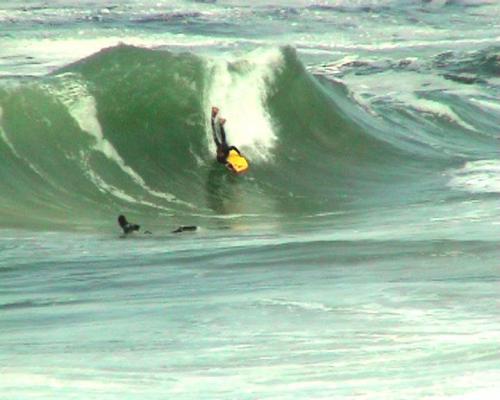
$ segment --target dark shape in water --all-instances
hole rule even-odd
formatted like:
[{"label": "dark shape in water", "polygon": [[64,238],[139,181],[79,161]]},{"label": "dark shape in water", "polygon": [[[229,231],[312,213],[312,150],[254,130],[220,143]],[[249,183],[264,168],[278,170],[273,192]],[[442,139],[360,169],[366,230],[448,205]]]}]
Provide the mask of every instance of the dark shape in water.
[{"label": "dark shape in water", "polygon": [[181,226],[176,229],[177,230],[172,231],[172,233],[180,233],[186,231],[195,231],[197,230],[197,226]]},{"label": "dark shape in water", "polygon": [[138,224],[135,224],[129,223],[124,215],[120,215],[118,218],[118,223],[123,230],[124,234],[128,234],[134,231],[139,231],[140,227]]}]

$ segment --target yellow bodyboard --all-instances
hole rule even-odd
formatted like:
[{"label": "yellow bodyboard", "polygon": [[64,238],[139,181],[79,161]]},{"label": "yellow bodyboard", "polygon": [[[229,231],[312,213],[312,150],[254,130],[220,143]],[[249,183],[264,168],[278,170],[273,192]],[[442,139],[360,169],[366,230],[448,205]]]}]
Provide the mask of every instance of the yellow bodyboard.
[{"label": "yellow bodyboard", "polygon": [[226,161],[229,169],[238,174],[242,173],[248,170],[249,166],[247,159],[234,150],[230,150]]}]

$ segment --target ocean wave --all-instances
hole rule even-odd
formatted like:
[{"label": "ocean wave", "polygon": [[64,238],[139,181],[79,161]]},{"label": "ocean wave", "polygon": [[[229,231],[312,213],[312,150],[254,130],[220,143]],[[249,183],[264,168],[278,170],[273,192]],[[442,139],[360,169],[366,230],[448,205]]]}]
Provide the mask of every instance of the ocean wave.
[{"label": "ocean wave", "polygon": [[[355,203],[372,201],[390,185],[419,179],[414,170],[425,159],[427,169],[434,167],[428,160],[436,156],[435,149],[446,147],[451,139],[429,134],[427,124],[433,120],[424,114],[441,117],[463,128],[465,133],[477,130],[447,103],[433,97],[408,102],[422,116],[421,150],[405,144],[416,137],[412,132],[393,134],[400,126],[378,120],[379,113],[360,105],[345,84],[323,79],[308,72],[292,47],[254,51],[239,59],[215,60],[188,53],[175,53],[122,45],[108,48],[43,77],[21,84],[0,88],[0,147],[2,172],[3,215],[10,226],[22,220],[59,220],[63,224],[78,224],[80,220],[90,221],[123,211],[154,217],[159,212],[216,218],[226,215],[283,215],[339,212]],[[227,119],[226,125],[229,142],[239,147],[250,160],[252,172],[242,177],[234,177],[214,161],[209,114],[211,105],[218,105]],[[408,121],[407,111],[392,109]],[[462,155],[449,146],[450,157]]]}]

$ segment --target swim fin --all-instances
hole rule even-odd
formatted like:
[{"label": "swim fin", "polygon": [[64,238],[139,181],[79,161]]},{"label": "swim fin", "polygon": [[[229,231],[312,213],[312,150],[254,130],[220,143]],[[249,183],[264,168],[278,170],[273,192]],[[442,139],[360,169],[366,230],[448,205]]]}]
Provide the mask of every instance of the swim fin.
[{"label": "swim fin", "polygon": [[176,229],[177,230],[172,231],[172,233],[178,233],[186,231],[195,231],[197,230],[197,226],[181,226]]}]

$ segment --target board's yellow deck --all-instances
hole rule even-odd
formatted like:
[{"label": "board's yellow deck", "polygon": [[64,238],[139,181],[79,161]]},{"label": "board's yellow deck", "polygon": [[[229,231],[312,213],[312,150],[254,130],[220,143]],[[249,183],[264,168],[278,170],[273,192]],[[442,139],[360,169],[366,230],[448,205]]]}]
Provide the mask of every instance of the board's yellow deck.
[{"label": "board's yellow deck", "polygon": [[247,162],[246,158],[240,155],[234,150],[230,150],[226,162],[227,160],[228,167],[232,170],[237,173],[242,173],[246,171],[249,167],[248,160]]}]

